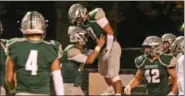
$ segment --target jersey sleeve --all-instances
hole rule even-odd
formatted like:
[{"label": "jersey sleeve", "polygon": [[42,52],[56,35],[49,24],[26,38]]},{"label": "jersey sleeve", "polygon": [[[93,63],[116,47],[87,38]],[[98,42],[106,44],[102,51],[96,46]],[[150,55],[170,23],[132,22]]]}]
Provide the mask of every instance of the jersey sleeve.
[{"label": "jersey sleeve", "polygon": [[90,12],[89,13],[90,18],[88,19],[93,20],[98,20],[102,18],[106,17],[105,13],[102,8],[96,8]]},{"label": "jersey sleeve", "polygon": [[5,47],[7,40],[5,39],[0,39],[0,45],[5,52],[6,49],[6,45]]},{"label": "jersey sleeve", "polygon": [[147,59],[145,56],[141,55],[137,57],[136,56],[134,63],[135,61],[135,65],[137,68],[141,68],[144,64]]},{"label": "jersey sleeve", "polygon": [[7,56],[10,56],[15,62],[16,58],[16,54],[14,53],[16,53],[14,49],[16,48],[16,43],[20,41],[24,41],[26,39],[22,38],[11,38],[13,39],[6,40],[6,45],[5,43],[6,48],[5,52]]},{"label": "jersey sleeve", "polygon": [[109,22],[106,17],[104,10],[101,8],[97,8],[95,9],[90,12],[89,13],[89,20],[95,21],[93,20],[95,20],[98,25],[102,28],[104,28],[106,24],[110,23]]},{"label": "jersey sleeve", "polygon": [[159,59],[160,63],[168,68],[175,68],[177,63],[177,59],[173,56],[166,54],[162,54],[164,55],[161,55]]},{"label": "jersey sleeve", "polygon": [[15,48],[14,44],[10,44],[12,45],[6,45],[6,51],[5,51],[7,56],[10,56],[13,60],[14,62],[16,60],[16,56],[14,48]]},{"label": "jersey sleeve", "polygon": [[68,60],[73,60],[73,61],[85,64],[87,59],[87,56],[83,54],[82,54],[80,50],[76,48],[71,48],[73,49],[68,50],[67,54]]},{"label": "jersey sleeve", "polygon": [[63,53],[62,48],[62,44],[61,44],[58,42],[54,40],[49,41],[51,42],[52,45],[53,43],[54,48],[57,53],[57,57],[56,55],[57,58],[55,59],[59,59],[62,58]]}]

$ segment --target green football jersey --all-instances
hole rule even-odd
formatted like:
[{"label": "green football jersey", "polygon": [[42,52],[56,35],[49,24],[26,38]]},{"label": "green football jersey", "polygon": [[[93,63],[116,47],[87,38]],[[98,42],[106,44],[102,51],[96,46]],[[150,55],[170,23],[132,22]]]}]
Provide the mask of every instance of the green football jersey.
[{"label": "green football jersey", "polygon": [[[72,44],[73,45],[68,45],[64,50],[62,60],[62,73],[64,81],[64,83],[73,83],[77,85],[81,85],[82,81],[82,72],[84,71],[80,71],[78,70],[81,64],[81,63],[73,61],[74,60],[69,60],[70,57],[67,55],[69,51],[70,50],[75,48],[76,49],[79,51],[78,48],[74,47],[76,46]],[[85,54],[86,54],[85,51],[80,53]],[[72,52],[72,54],[76,55],[75,50],[73,54]]]},{"label": "green football jersey", "polygon": [[5,82],[4,75],[5,77],[5,64],[6,58],[5,51],[6,47],[5,49],[6,40],[5,39],[1,39],[0,42],[0,85],[3,86],[4,86]]},{"label": "green football jersey", "polygon": [[90,12],[89,12],[88,27],[85,29],[93,34],[94,32],[95,37],[99,38],[102,34],[105,34],[102,28],[98,25],[96,21],[101,18],[105,17],[105,15],[104,11],[100,8],[97,8],[95,9]]},{"label": "green football jersey", "polygon": [[143,72],[143,76],[145,80],[146,78],[147,83],[147,87],[148,93],[149,96],[167,96],[167,95],[169,92],[169,85],[168,83],[169,79],[168,81],[169,74],[167,70],[171,67],[175,67],[175,58],[173,56],[166,54],[161,54],[160,57],[160,59],[156,59],[156,60],[152,62],[144,55],[139,56],[135,58],[135,63],[137,68],[140,68]]},{"label": "green football jersey", "polygon": [[50,76],[51,72],[50,67],[54,60],[61,57],[61,44],[55,41],[38,41],[40,42],[32,41],[28,40],[24,38],[17,38],[7,44],[8,48],[7,54],[13,59],[15,66],[16,77],[17,81],[17,85],[16,92],[26,92],[38,94],[50,94]]}]

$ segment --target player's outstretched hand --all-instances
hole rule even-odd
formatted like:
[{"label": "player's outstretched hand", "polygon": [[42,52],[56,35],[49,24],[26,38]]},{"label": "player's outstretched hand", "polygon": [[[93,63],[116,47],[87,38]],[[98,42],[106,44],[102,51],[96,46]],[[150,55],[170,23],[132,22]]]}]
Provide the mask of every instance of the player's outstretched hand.
[{"label": "player's outstretched hand", "polygon": [[97,46],[102,47],[104,46],[105,42],[105,36],[103,35],[102,34],[98,40],[97,38]]},{"label": "player's outstretched hand", "polygon": [[131,87],[132,86],[128,85],[124,88],[124,94],[129,95],[131,95]]}]

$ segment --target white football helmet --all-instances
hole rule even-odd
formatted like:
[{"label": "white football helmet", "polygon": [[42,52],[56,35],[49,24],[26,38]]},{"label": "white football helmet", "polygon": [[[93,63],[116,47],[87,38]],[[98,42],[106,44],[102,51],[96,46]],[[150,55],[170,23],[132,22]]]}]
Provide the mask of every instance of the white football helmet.
[{"label": "white football helmet", "polygon": [[156,36],[148,36],[144,41],[142,45],[144,47],[150,47],[151,49],[151,51],[150,55],[153,55],[151,56],[158,54],[160,54],[162,51],[162,41],[160,37]]},{"label": "white football helmet", "polygon": [[87,32],[83,29],[79,27],[71,26],[70,26],[68,30],[69,37],[70,41],[69,39],[70,43],[78,43],[82,45],[85,45],[88,40],[88,36]]},{"label": "white football helmet", "polygon": [[170,33],[166,33],[161,36],[163,37],[161,37],[163,42],[167,41],[171,44],[176,38],[176,36],[174,34]]},{"label": "white football helmet", "polygon": [[21,24],[21,30],[23,33],[24,34],[29,34],[27,35],[32,34],[45,34],[47,25],[45,19],[42,14],[36,11],[31,11],[27,12],[25,16],[23,18]]},{"label": "white football helmet", "polygon": [[176,38],[172,44],[172,51],[174,54],[175,55],[179,54],[179,53],[183,52],[182,47],[183,49],[182,43],[184,39],[184,36],[180,36]]},{"label": "white football helmet", "polygon": [[87,9],[82,5],[78,3],[74,4],[70,7],[70,8],[68,12],[68,17],[71,23],[74,24],[76,22],[77,18],[82,18],[82,21],[84,19],[87,13]]}]

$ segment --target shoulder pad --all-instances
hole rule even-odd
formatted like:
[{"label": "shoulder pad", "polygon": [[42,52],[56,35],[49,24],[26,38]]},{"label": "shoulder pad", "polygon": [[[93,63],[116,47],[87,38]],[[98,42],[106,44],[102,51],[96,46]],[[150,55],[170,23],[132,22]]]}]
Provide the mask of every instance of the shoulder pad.
[{"label": "shoulder pad", "polygon": [[6,47],[5,47],[7,40],[6,39],[0,39],[0,45],[5,51]]},{"label": "shoulder pad", "polygon": [[106,17],[105,14],[105,13],[102,8],[97,8],[95,9],[90,12],[89,13],[89,19],[92,20],[96,20],[100,19],[104,17]]},{"label": "shoulder pad", "polygon": [[61,58],[63,54],[62,48],[62,44],[60,42],[53,40],[48,41],[51,43],[49,44],[52,44],[54,48],[58,53],[58,58]]},{"label": "shoulder pad", "polygon": [[59,42],[54,40],[50,40],[50,43],[54,45],[59,46],[61,44]]},{"label": "shoulder pad", "polygon": [[1,43],[6,44],[6,42],[9,40],[5,39],[0,39]]},{"label": "shoulder pad", "polygon": [[70,45],[69,45],[63,50],[66,51],[70,49],[75,47],[74,46],[73,44],[72,44]]},{"label": "shoulder pad", "polygon": [[135,66],[138,68],[142,67],[145,62],[147,59],[147,57],[143,55],[141,55],[135,58]]},{"label": "shoulder pad", "polygon": [[81,51],[79,49],[75,48],[72,48],[68,50],[67,53],[67,57],[70,58],[71,58],[79,54],[81,54]]},{"label": "shoulder pad", "polygon": [[13,44],[17,42],[24,41],[27,39],[23,38],[13,38],[6,41],[6,46],[11,46],[9,45]]},{"label": "shoulder pad", "polygon": [[161,64],[167,67],[171,67],[176,65],[176,58],[173,56],[169,54],[161,54],[159,60]]}]

